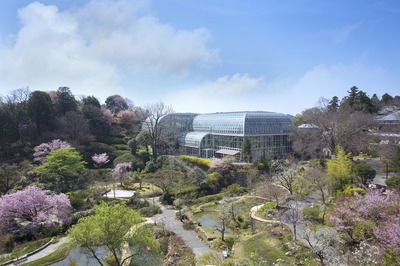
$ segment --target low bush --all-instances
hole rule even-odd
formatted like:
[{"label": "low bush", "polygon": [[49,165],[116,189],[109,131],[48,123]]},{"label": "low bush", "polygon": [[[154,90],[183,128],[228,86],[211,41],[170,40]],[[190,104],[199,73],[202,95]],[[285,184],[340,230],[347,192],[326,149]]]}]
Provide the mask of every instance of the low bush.
[{"label": "low bush", "polygon": [[268,202],[264,204],[258,211],[260,213],[267,213],[268,210],[272,209],[276,209],[277,206],[275,202]]},{"label": "low bush", "polygon": [[321,211],[319,207],[304,207],[303,210],[303,214],[308,217],[314,220],[318,220],[320,217]]},{"label": "low bush", "polygon": [[193,230],[195,229],[195,225],[192,221],[188,220],[184,220],[183,224],[183,228],[186,230]]},{"label": "low bush", "polygon": [[198,166],[203,168],[205,167],[208,169],[210,166],[212,162],[211,160],[197,157],[185,155],[182,155],[178,157],[185,162],[194,164]]},{"label": "low bush", "polygon": [[128,200],[127,205],[128,206],[134,209],[140,209],[146,207],[148,207],[150,205],[147,201],[134,196]]},{"label": "low bush", "polygon": [[161,208],[159,206],[151,205],[150,206],[139,209],[139,212],[142,216],[147,217],[151,217],[157,214],[161,214],[162,212]]},{"label": "low bush", "polygon": [[223,193],[219,193],[221,194],[209,195],[205,196],[200,198],[194,199],[192,203],[195,204],[202,204],[207,203],[213,201],[218,201],[222,199],[223,199],[224,195]]}]

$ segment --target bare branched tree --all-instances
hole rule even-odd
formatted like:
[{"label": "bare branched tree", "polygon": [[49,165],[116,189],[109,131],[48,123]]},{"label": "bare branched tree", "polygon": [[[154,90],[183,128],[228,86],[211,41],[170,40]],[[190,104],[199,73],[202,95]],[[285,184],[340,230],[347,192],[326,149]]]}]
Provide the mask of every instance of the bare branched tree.
[{"label": "bare branched tree", "polygon": [[296,152],[305,155],[312,156],[316,153],[321,154],[324,148],[329,149],[332,154],[337,145],[344,146],[345,150],[356,152],[366,149],[368,142],[368,130],[376,126],[376,122],[373,115],[360,111],[355,111],[349,107],[343,106],[335,112],[324,106],[308,109],[303,112],[303,120],[308,126],[304,128],[297,128],[293,137],[293,146]]},{"label": "bare branched tree", "polygon": [[152,154],[154,160],[157,158],[161,143],[162,143],[164,133],[167,129],[166,125],[160,123],[163,117],[173,112],[172,107],[167,106],[161,102],[160,102],[146,106],[142,112],[147,112],[147,119],[143,123],[142,129],[148,132],[150,137],[151,142]]}]

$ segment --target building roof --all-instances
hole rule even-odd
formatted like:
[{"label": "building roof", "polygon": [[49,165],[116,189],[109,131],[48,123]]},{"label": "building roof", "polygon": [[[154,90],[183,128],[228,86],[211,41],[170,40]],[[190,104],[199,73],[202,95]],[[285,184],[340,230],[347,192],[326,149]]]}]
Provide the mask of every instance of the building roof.
[{"label": "building roof", "polygon": [[393,121],[400,122],[400,111],[395,111],[397,112],[394,112],[390,114],[377,118],[378,121],[385,122]]}]

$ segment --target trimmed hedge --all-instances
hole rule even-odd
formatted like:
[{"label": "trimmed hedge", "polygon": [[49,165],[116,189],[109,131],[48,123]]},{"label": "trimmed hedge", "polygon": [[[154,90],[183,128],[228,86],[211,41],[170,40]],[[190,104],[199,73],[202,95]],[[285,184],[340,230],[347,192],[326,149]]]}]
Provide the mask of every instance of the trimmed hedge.
[{"label": "trimmed hedge", "polygon": [[196,165],[200,167],[205,167],[209,168],[212,162],[211,160],[197,157],[185,155],[182,155],[178,157],[186,163],[191,163]]}]

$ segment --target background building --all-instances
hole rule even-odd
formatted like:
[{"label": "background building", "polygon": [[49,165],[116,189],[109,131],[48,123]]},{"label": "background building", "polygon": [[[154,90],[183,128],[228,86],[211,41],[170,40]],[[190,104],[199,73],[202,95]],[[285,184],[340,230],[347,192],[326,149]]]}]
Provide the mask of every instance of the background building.
[{"label": "background building", "polygon": [[242,149],[242,143],[247,139],[250,143],[250,150],[249,159],[252,160],[278,156],[292,151],[291,144],[289,140],[289,136],[292,130],[291,116],[283,114],[270,112],[256,111],[254,112],[235,112],[204,114],[194,115],[196,114],[175,113],[166,115],[160,122],[164,127],[170,127],[177,137],[180,151],[185,154],[206,158],[215,157],[222,157],[226,155],[234,156],[240,159],[244,158],[241,153]]}]

